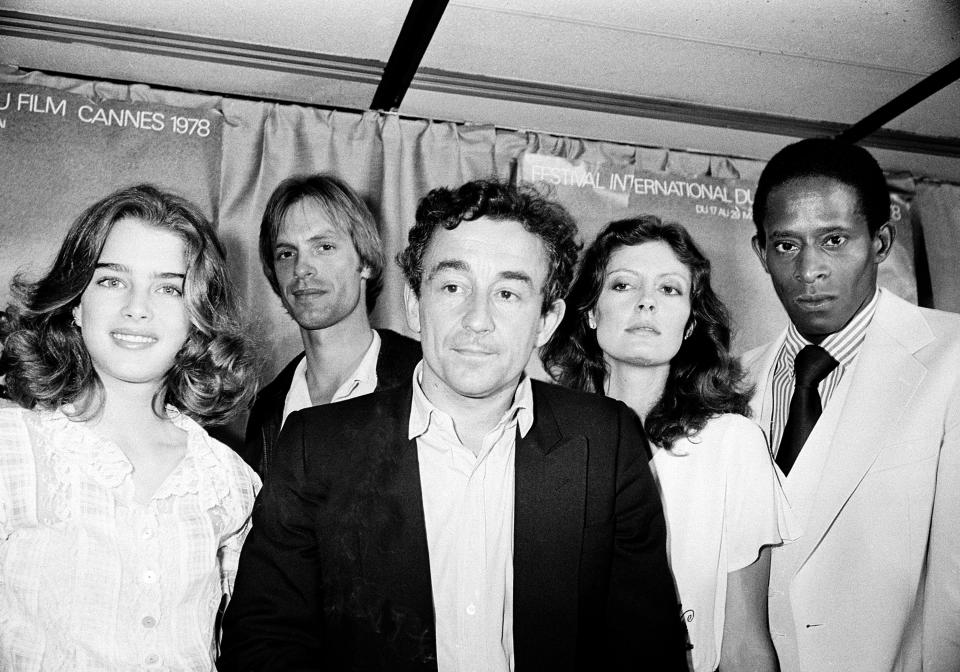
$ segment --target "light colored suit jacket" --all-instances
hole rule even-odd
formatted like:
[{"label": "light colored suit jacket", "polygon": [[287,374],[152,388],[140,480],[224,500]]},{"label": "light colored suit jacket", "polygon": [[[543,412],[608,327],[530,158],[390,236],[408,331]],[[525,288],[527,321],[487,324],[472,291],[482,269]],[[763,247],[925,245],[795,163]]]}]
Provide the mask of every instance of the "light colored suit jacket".
[{"label": "light colored suit jacket", "polygon": [[[960,671],[960,316],[917,307],[884,290],[857,360],[844,376],[783,485],[804,529],[797,542],[773,549],[769,598],[770,628],[784,672]],[[754,416],[769,432],[771,368],[784,336],[743,356],[755,380]]]}]

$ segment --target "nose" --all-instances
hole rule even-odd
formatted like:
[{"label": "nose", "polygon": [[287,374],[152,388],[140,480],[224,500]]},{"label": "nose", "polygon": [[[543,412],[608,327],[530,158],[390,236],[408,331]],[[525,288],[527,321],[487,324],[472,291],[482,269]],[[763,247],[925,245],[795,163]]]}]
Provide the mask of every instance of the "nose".
[{"label": "nose", "polygon": [[474,293],[468,300],[462,323],[467,330],[477,333],[486,333],[492,331],[494,327],[489,303],[486,297],[479,293]]},{"label": "nose", "polygon": [[829,268],[824,262],[823,256],[815,246],[803,246],[797,255],[795,271],[795,277],[804,284],[813,284],[819,280],[826,278],[829,274]]},{"label": "nose", "polygon": [[639,311],[646,309],[653,312],[657,306],[656,294],[654,291],[642,290],[637,301],[636,309]]},{"label": "nose", "polygon": [[132,288],[127,295],[127,300],[123,308],[123,315],[128,318],[136,320],[144,320],[149,318],[152,314],[152,308],[150,302],[150,296],[148,291],[144,289]]},{"label": "nose", "polygon": [[316,270],[313,264],[308,262],[307,255],[301,254],[297,257],[297,262],[294,268],[294,276],[298,279],[303,279],[308,278],[316,274]]}]

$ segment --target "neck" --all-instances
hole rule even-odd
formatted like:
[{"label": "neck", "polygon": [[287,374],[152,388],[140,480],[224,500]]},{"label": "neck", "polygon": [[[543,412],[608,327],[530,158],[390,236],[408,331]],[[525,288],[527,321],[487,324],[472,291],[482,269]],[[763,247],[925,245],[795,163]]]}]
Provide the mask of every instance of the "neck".
[{"label": "neck", "polygon": [[662,398],[669,372],[669,364],[645,366],[607,360],[609,373],[605,382],[604,391],[607,396],[622,401],[636,413],[643,423],[652,409]]},{"label": "neck", "polygon": [[[113,381],[104,383],[102,402],[99,412],[85,421],[92,427],[96,428],[101,433],[108,435],[124,434],[129,435],[145,435],[144,432],[152,431],[168,422],[161,409],[154,404],[154,396],[158,388],[154,385],[128,383]],[[162,415],[157,414],[158,409]]]},{"label": "neck", "polygon": [[485,435],[495,427],[512,404],[520,381],[519,376],[512,385],[508,385],[491,395],[480,398],[469,397],[458,394],[432,375],[428,367],[424,365],[421,386],[424,394],[431,403],[452,418],[455,427],[463,443],[469,447],[479,443]]},{"label": "neck", "polygon": [[373,336],[367,315],[364,311],[356,311],[340,322],[323,329],[311,330],[301,328],[301,334],[304,345],[308,371],[308,380],[311,375],[317,381],[335,381],[338,386],[354,371],[372,342]]}]

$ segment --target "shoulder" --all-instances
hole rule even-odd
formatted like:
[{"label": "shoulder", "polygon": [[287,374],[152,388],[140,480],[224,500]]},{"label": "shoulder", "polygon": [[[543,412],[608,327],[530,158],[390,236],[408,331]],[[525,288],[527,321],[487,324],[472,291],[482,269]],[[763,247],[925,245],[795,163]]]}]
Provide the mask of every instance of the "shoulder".
[{"label": "shoulder", "polygon": [[260,402],[262,398],[270,398],[278,396],[284,398],[289,388],[295,371],[300,362],[304,358],[305,354],[302,350],[279,372],[271,382],[263,387],[257,394],[257,402]]},{"label": "shoulder", "polygon": [[421,346],[420,342],[412,338],[407,337],[388,329],[376,329],[381,339],[381,352],[385,350],[396,351],[419,355],[421,354]]},{"label": "shoulder", "polygon": [[640,424],[635,414],[621,402],[598,394],[574,390],[551,383],[535,380],[531,380],[532,386],[536,418],[548,411],[556,420],[559,427],[567,434],[576,433],[588,434],[593,433],[607,434],[615,431],[623,421]]},{"label": "shoulder", "polygon": [[378,388],[396,387],[406,382],[410,377],[414,369],[422,356],[422,350],[420,342],[386,329],[377,329],[381,342],[377,364]]},{"label": "shoulder", "polygon": [[742,415],[729,413],[724,413],[710,418],[702,429],[693,436],[677,440],[668,452],[679,454],[693,454],[709,456],[718,460],[726,461],[732,457],[745,456],[759,457],[766,462],[769,453],[765,437],[759,425],[752,420]]},{"label": "shoulder", "polygon": [[783,339],[777,339],[754,348],[746,352],[739,357],[742,365],[751,375],[756,376],[765,363],[769,361],[771,353],[780,343]]},{"label": "shoulder", "polygon": [[310,407],[292,413],[284,426],[284,432],[289,424],[302,434],[305,442],[315,435],[326,441],[335,440],[344,436],[355,437],[358,432],[381,433],[386,430],[394,431],[398,423],[409,416],[412,393],[411,382],[397,387],[378,390],[373,393],[335,403]]},{"label": "shoulder", "polygon": [[0,410],[0,465],[4,464],[6,459],[17,453],[23,453],[28,450],[31,442],[30,437],[29,425],[35,425],[41,420],[38,412],[25,409],[15,405],[4,405]]},{"label": "shoulder", "polygon": [[251,467],[230,447],[212,436],[202,429],[202,440],[220,465],[228,472],[236,482],[249,483],[259,487],[260,479]]}]

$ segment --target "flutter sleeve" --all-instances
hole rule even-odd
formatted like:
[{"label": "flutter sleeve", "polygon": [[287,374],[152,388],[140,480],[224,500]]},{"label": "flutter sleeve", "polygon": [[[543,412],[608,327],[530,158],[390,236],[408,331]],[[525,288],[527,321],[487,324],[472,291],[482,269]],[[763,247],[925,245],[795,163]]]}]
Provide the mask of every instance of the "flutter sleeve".
[{"label": "flutter sleeve", "polygon": [[751,565],[757,558],[761,546],[778,545],[798,539],[802,532],[782,489],[783,475],[773,460],[761,428],[749,419],[741,416],[729,416],[732,420],[723,437],[727,471],[724,526],[728,573]]}]

